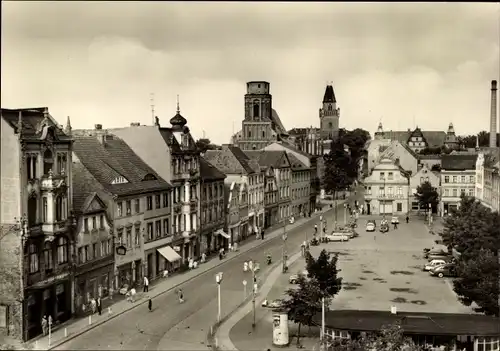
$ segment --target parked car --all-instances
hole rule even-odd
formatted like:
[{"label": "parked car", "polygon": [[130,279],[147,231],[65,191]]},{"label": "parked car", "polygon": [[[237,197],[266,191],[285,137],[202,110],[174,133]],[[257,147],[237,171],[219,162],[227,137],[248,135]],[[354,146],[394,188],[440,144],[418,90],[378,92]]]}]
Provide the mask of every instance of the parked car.
[{"label": "parked car", "polygon": [[381,233],[385,233],[389,231],[389,227],[388,223],[384,222],[385,223],[382,223],[379,230]]},{"label": "parked car", "polygon": [[261,303],[262,307],[273,308],[280,308],[283,303],[284,302],[280,299],[277,299],[270,302],[266,299]]},{"label": "parked car", "polygon": [[333,232],[330,234],[326,234],[325,237],[329,242],[340,242],[349,241],[350,237],[351,236],[347,233],[337,232]]},{"label": "parked car", "polygon": [[303,270],[303,271],[296,274],[292,274],[289,278],[289,283],[292,284],[296,284],[298,281],[299,275],[304,275],[307,279],[308,275],[308,271],[307,270]]},{"label": "parked car", "polygon": [[369,220],[366,225],[365,231],[366,230],[368,232],[374,232],[376,230],[376,226],[375,221]]},{"label": "parked car", "polygon": [[[442,246],[443,247],[433,247],[429,250],[424,249],[424,258],[429,259],[429,260],[434,259],[435,256],[448,256],[449,254],[447,248]],[[441,257],[436,257],[439,258]]]},{"label": "parked car", "polygon": [[452,277],[456,276],[456,265],[453,263],[445,263],[447,264],[437,266],[432,269],[429,271],[431,275],[436,276],[440,278],[447,277]]},{"label": "parked car", "polygon": [[425,271],[429,271],[434,268],[440,265],[443,265],[449,262],[443,259],[434,259],[432,260],[426,264],[424,266],[423,270]]},{"label": "parked car", "polygon": [[393,216],[391,219],[391,224],[399,224],[399,220],[397,216]]}]

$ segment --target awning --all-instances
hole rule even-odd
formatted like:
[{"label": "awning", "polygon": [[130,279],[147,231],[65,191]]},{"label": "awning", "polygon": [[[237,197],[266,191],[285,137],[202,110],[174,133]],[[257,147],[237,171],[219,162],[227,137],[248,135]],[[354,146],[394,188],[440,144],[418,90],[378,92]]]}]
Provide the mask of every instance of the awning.
[{"label": "awning", "polygon": [[222,236],[227,239],[230,239],[230,235],[226,233],[221,229],[220,229],[216,231],[216,234],[218,234]]},{"label": "awning", "polygon": [[181,256],[176,252],[169,246],[165,246],[156,250],[167,260],[172,263],[176,261],[181,259]]}]

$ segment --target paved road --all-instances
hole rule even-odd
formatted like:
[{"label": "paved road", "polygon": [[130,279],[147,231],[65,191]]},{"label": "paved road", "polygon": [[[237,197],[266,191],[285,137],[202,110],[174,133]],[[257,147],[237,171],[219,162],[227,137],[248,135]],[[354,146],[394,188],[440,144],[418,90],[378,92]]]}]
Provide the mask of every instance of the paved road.
[{"label": "paved road", "polygon": [[[153,311],[149,312],[146,306],[141,306],[126,313],[56,348],[60,350],[73,349],[82,349],[102,350],[106,349],[121,350],[144,350],[148,349],[169,350],[187,349],[192,350],[206,350],[205,341],[208,327],[215,321],[217,314],[217,288],[215,282],[215,274],[220,271],[224,273],[224,279],[221,290],[222,302],[222,315],[226,315],[234,309],[244,298],[243,279],[247,280],[251,286],[251,275],[243,273],[243,262],[253,259],[261,264],[261,269],[268,270],[264,259],[269,252],[276,261],[280,259],[282,252],[282,239],[278,237],[261,246],[251,250],[187,283],[182,286],[186,300],[185,304],[179,304],[175,292],[166,293],[156,298],[153,302]],[[307,232],[310,238],[315,224],[311,221],[288,232],[287,246],[289,254],[298,250]],[[332,225],[335,211],[331,210],[324,215],[328,222],[328,226]],[[343,212],[343,208],[339,207],[337,211],[338,218],[343,218],[338,214]],[[360,200],[359,193],[355,198]]]}]

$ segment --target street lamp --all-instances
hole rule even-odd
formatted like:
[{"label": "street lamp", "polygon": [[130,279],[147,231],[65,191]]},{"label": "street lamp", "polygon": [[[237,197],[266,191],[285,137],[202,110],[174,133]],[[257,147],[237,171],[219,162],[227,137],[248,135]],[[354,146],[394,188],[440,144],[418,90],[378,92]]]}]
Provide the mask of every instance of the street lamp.
[{"label": "street lamp", "polygon": [[253,282],[252,301],[253,317],[252,328],[255,328],[256,324],[256,301],[257,285],[256,268],[257,265],[255,263],[252,267],[252,280]]},{"label": "street lamp", "polygon": [[[283,229],[284,229],[282,237],[283,244],[282,255],[282,273],[286,273],[288,269],[287,264],[287,230],[286,232],[287,221],[289,221],[291,225],[292,223],[292,218],[290,217],[286,219],[285,220],[284,225]],[[307,232],[306,235],[306,243],[307,241]]]},{"label": "street lamp", "polygon": [[216,279],[218,295],[218,314],[217,321],[220,322],[221,320],[221,285],[223,278],[223,272],[218,272],[215,277]]},{"label": "street lamp", "polygon": [[344,203],[344,226],[347,225],[347,203]]}]

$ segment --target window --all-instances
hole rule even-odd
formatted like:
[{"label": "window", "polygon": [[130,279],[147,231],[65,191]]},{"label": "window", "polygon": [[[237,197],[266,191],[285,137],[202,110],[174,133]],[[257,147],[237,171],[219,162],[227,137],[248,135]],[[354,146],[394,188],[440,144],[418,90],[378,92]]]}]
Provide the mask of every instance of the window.
[{"label": "window", "polygon": [[402,208],[402,203],[397,203],[397,212],[402,212],[403,211]]},{"label": "window", "polygon": [[27,167],[27,173],[28,179],[36,179],[37,177],[37,155],[30,155],[26,157]]},{"label": "window", "polygon": [[85,233],[89,232],[89,225],[88,218],[85,218],[84,221],[84,232],[87,232]]},{"label": "window", "polygon": [[84,247],[85,259],[85,261],[90,261],[92,259],[91,254],[89,250],[89,246],[88,245]]},{"label": "window", "polygon": [[44,256],[45,270],[48,271],[52,271],[54,267],[53,260],[52,246],[50,242],[46,242],[44,245]]},{"label": "window", "polygon": [[465,189],[460,189],[460,193],[462,195],[460,196],[465,195]]},{"label": "window", "polygon": [[384,180],[385,178],[385,173],[384,172],[380,172],[379,174],[380,178],[380,180]]},{"label": "window", "polygon": [[472,196],[470,197],[474,196],[474,188],[469,188],[468,195],[468,196]]},{"label": "window", "polygon": [[30,244],[28,249],[29,259],[29,273],[35,273],[39,271],[39,262],[38,249],[36,245],[34,244]]},{"label": "window", "polygon": [[99,223],[100,229],[104,229],[104,215],[100,215]]},{"label": "window", "polygon": [[465,183],[466,181],[466,176],[462,175],[461,178],[461,183]]},{"label": "window", "polygon": [[135,213],[139,213],[140,211],[140,199],[135,199],[134,202],[134,207]]},{"label": "window", "polygon": [[65,153],[59,153],[57,156],[57,166],[58,174],[64,174],[66,173],[67,157]]},{"label": "window", "polygon": [[56,221],[61,221],[63,218],[63,203],[62,196],[58,196],[56,199]]},{"label": "window", "polygon": [[160,195],[158,194],[156,195],[155,196],[155,208],[158,209],[160,208]]},{"label": "window", "polygon": [[97,229],[96,216],[93,216],[92,219],[92,229]]},{"label": "window", "polygon": [[163,225],[164,235],[168,235],[169,233],[169,220],[168,218],[163,220]]},{"label": "window", "polygon": [[97,247],[97,243],[93,243],[92,246],[92,255],[95,260],[96,257],[97,259],[99,255],[98,254]]},{"label": "window", "polygon": [[394,176],[393,178],[393,172],[388,172],[388,178],[389,180],[393,180]]},{"label": "window", "polygon": [[132,212],[131,207],[131,202],[132,201],[128,200],[126,202],[126,215],[131,215]]},{"label": "window", "polygon": [[447,183],[449,183],[449,176],[445,176],[444,178],[444,182]]},{"label": "window", "polygon": [[109,254],[108,250],[107,241],[101,241],[100,244],[100,251],[102,256],[107,256]]},{"label": "window", "polygon": [[453,179],[453,183],[457,183],[457,176],[453,176],[452,179]]},{"label": "window", "polygon": [[57,254],[58,264],[68,263],[68,241],[66,237],[59,237],[57,243]]},{"label": "window", "polygon": [[470,183],[475,183],[475,177],[473,176],[469,176],[469,179]]},{"label": "window", "polygon": [[153,223],[149,223],[148,222],[147,227],[148,240],[152,240],[153,238]]},{"label": "window", "polygon": [[152,196],[148,196],[147,199],[147,209],[148,211],[153,209],[153,203]]},{"label": "window", "polygon": [[131,246],[132,248],[132,229],[131,227],[126,229],[126,246],[130,248]]},{"label": "window", "polygon": [[108,239],[107,242],[107,253],[110,254],[112,253],[112,239]]},{"label": "window", "polygon": [[118,233],[118,241],[119,245],[122,245],[124,243],[123,236],[123,230],[119,230]]},{"label": "window", "polygon": [[161,221],[159,220],[155,222],[155,233],[157,238],[161,237]]},{"label": "window", "polygon": [[499,351],[500,349],[500,341],[498,337],[479,337],[475,340],[477,340],[477,350],[480,351]]},{"label": "window", "polygon": [[136,226],[135,228],[134,239],[135,246],[140,246],[140,227]]},{"label": "window", "polygon": [[85,261],[84,251],[82,247],[78,248],[78,257],[79,263],[84,263]]},{"label": "window", "polygon": [[424,182],[424,177],[420,177],[420,184],[423,184]]},{"label": "window", "polygon": [[397,193],[400,197],[401,196],[403,195],[403,190],[401,186],[397,188]]},{"label": "window", "polygon": [[164,193],[163,196],[163,207],[167,207],[169,206],[169,202],[168,199],[169,193]]},{"label": "window", "polygon": [[52,172],[53,162],[53,156],[52,152],[48,149],[44,152],[43,156],[44,160],[44,175],[48,175],[51,170]]},{"label": "window", "polygon": [[445,189],[444,191],[444,195],[447,196],[449,196],[449,192],[450,194],[449,190],[451,189]]},{"label": "window", "polygon": [[453,197],[457,197],[457,194],[458,192],[456,188],[452,190],[453,196]]},{"label": "window", "polygon": [[255,100],[253,104],[253,117],[260,117],[260,105],[258,100]]},{"label": "window", "polygon": [[120,217],[122,216],[123,210],[123,203],[121,202],[120,201],[117,205],[117,216]]}]

